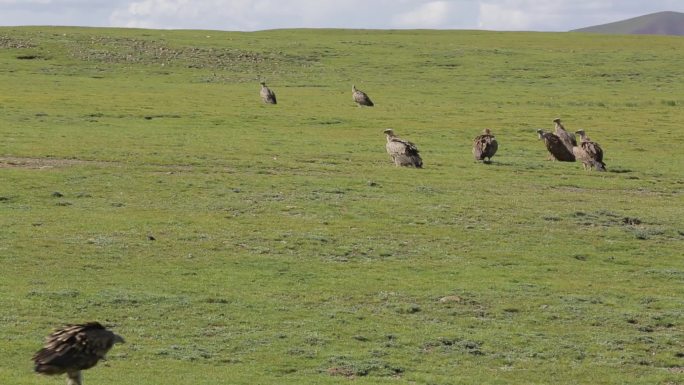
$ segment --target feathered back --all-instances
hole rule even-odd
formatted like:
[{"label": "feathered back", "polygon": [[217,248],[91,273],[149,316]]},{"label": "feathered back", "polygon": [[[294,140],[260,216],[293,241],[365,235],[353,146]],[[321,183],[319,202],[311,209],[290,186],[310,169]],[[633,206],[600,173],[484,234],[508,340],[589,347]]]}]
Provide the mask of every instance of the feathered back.
[{"label": "feathered back", "polygon": [[385,132],[387,136],[386,150],[394,162],[396,166],[412,166],[418,168],[422,168],[423,164],[422,159],[419,154],[419,150],[415,144],[409,141],[404,140],[394,135],[393,130],[386,130]]},{"label": "feathered back", "polygon": [[35,371],[44,374],[58,374],[88,369],[96,365],[99,360],[104,358],[106,354],[115,343],[124,343],[123,338],[115,334],[97,322],[88,322],[90,323],[69,325],[55,331],[46,338],[45,345],[33,357],[35,364]]},{"label": "feathered back", "polygon": [[274,92],[266,86],[265,82],[261,82],[262,89],[261,87],[260,95],[264,103],[271,104],[277,104],[276,96]]},{"label": "feathered back", "polygon": [[593,141],[587,136],[583,130],[576,131],[580,136],[581,141],[579,146],[584,154],[582,161],[587,166],[593,167],[598,171],[606,171],[605,167],[605,163],[603,161],[603,151],[599,144]]},{"label": "feathered back", "polygon": [[491,157],[494,156],[498,148],[498,143],[494,135],[492,134],[490,129],[485,129],[482,134],[476,137],[473,142],[473,147],[472,152],[476,160],[481,161],[479,160],[486,161],[487,157],[491,162]]},{"label": "feathered back", "polygon": [[573,147],[577,146],[577,141],[575,135],[567,131],[562,124],[560,119],[558,118],[554,120],[555,132],[556,136],[558,136],[561,141],[572,154]]},{"label": "feathered back", "polygon": [[356,105],[363,106],[374,106],[374,104],[365,92],[358,90],[353,84],[352,89],[353,95],[353,101],[358,104]]},{"label": "feathered back", "polygon": [[568,149],[558,136],[552,133],[548,133],[541,130],[537,130],[539,137],[543,140],[548,151],[554,159],[560,161],[575,162],[575,156],[572,151]]}]

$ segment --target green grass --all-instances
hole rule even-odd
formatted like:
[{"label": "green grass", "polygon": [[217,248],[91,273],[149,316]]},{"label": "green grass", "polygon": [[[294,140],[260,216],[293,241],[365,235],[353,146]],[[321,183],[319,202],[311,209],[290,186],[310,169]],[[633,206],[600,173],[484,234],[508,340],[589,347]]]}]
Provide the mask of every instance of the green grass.
[{"label": "green grass", "polygon": [[[682,190],[684,95],[680,38],[576,34],[421,31],[288,30],[248,33],[35,27],[0,29],[0,263],[0,379],[15,385],[63,382],[32,374],[30,358],[49,330],[64,323],[98,320],[115,328],[129,343],[113,348],[108,361],[85,373],[86,384],[338,384],[404,384],[681,384],[683,365],[684,231]],[[579,163],[549,162],[535,131],[560,116],[569,129],[583,129],[604,148],[609,173],[585,172]],[[383,129],[390,127],[419,146],[425,163],[424,170],[394,168],[385,153]],[[488,126],[501,143],[491,166],[472,161],[471,139]],[[279,104],[271,107],[260,102],[258,79],[265,79],[278,96]],[[367,92],[377,106],[357,109],[351,100],[351,84]]]}]

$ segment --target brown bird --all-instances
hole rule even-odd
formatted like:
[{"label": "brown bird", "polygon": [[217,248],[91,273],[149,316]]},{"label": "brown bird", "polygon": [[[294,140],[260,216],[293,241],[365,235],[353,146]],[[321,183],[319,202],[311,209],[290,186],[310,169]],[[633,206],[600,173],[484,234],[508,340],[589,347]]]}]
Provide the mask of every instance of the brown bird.
[{"label": "brown bird", "polygon": [[260,82],[261,86],[260,95],[264,103],[271,104],[277,104],[276,96],[274,92],[270,89],[267,87],[265,82]]},{"label": "brown bird", "polygon": [[364,106],[374,106],[374,104],[365,92],[358,90],[353,84],[352,88],[353,96],[353,100],[359,107]]},{"label": "brown bird", "polygon": [[485,163],[491,163],[491,157],[494,156],[498,148],[498,143],[495,137],[491,132],[490,128],[486,128],[481,135],[479,135],[474,139],[472,152],[474,156],[477,161],[482,161]]},{"label": "brown bird", "polygon": [[123,338],[107,329],[98,322],[87,322],[89,323],[68,325],[55,331],[46,338],[45,345],[32,358],[35,363],[35,371],[42,374],[50,375],[67,374],[67,385],[82,385],[82,376],[81,371],[94,367],[100,359],[105,359],[105,355],[115,343],[125,343]]},{"label": "brown bird", "polygon": [[580,145],[574,148],[574,153],[576,158],[583,162],[583,169],[592,168],[598,171],[606,171],[605,164],[603,161],[603,151],[599,144],[590,140],[590,139],[582,129],[575,132],[580,136]]},{"label": "brown bird", "polygon": [[540,139],[544,140],[545,145],[552,158],[559,161],[574,162],[576,157],[570,149],[569,151],[558,136],[552,133],[548,133],[543,131],[542,129],[538,129],[537,132]]},{"label": "brown bird", "polygon": [[577,143],[575,135],[567,131],[561,122],[560,118],[553,119],[555,131],[556,136],[558,136],[567,149],[571,152],[573,151],[573,147],[577,146]]},{"label": "brown bird", "polygon": [[396,166],[412,166],[418,168],[422,168],[423,163],[419,153],[419,151],[415,144],[397,137],[392,129],[386,129],[384,132],[387,138],[386,149]]}]

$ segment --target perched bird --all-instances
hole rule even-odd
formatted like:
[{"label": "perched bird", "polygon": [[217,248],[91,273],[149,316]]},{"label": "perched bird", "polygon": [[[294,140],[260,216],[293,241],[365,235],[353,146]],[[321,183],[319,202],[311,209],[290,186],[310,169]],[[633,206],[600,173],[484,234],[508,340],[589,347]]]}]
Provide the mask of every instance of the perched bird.
[{"label": "perched bird", "polygon": [[559,137],[561,141],[570,152],[573,152],[573,147],[577,146],[577,142],[574,134],[568,132],[562,124],[560,118],[553,119],[555,130],[555,134]]},{"label": "perched bird", "polygon": [[123,338],[107,329],[98,322],[87,322],[89,323],[68,325],[55,331],[46,338],[45,345],[32,358],[35,363],[35,372],[48,375],[67,374],[67,385],[82,385],[82,376],[81,371],[95,366],[99,360],[104,359],[106,354],[115,343],[124,343]]},{"label": "perched bird", "polygon": [[574,153],[576,158],[582,161],[584,169],[591,169],[593,168],[598,171],[606,171],[605,164],[603,161],[603,151],[599,144],[590,140],[590,139],[582,129],[575,132],[580,136],[580,144],[574,148]]},{"label": "perched bird", "polygon": [[384,132],[387,138],[386,149],[396,166],[412,166],[418,168],[422,168],[423,163],[419,153],[419,151],[415,144],[397,137],[392,129],[386,129]]},{"label": "perched bird", "polygon": [[494,156],[498,148],[498,143],[495,137],[491,132],[490,128],[486,128],[481,135],[479,135],[474,139],[472,152],[475,158],[475,160],[479,161],[481,160],[485,163],[491,163],[491,157]]},{"label": "perched bird", "polygon": [[274,92],[270,89],[267,87],[265,82],[260,82],[261,86],[260,95],[264,103],[271,104],[277,104],[276,96]]},{"label": "perched bird", "polygon": [[560,161],[573,162],[575,161],[575,156],[572,151],[566,147],[558,136],[552,133],[548,133],[543,131],[542,129],[538,129],[537,131],[539,138],[543,140],[548,151],[553,159]]},{"label": "perched bird", "polygon": [[359,107],[364,106],[374,106],[374,104],[365,92],[358,90],[353,84],[352,88],[353,96],[353,100]]}]

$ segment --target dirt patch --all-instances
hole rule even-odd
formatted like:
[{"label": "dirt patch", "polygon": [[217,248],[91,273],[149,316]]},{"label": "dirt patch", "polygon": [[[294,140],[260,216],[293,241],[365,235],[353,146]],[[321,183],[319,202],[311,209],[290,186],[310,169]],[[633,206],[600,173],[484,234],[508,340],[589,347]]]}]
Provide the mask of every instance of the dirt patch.
[{"label": "dirt patch", "polygon": [[300,66],[309,66],[316,63],[321,59],[316,55],[292,55],[279,51],[267,52],[249,51],[232,48],[206,47],[180,47],[172,46],[163,41],[131,38],[121,38],[92,36],[92,37],[75,42],[70,53],[72,57],[82,60],[94,62],[119,63],[132,63],[166,65],[178,65],[191,68],[232,69],[236,67],[252,66],[258,64],[271,66],[275,63],[287,63]]},{"label": "dirt patch", "polygon": [[42,169],[63,168],[77,165],[92,164],[105,164],[105,162],[72,159],[50,158],[11,157],[0,157],[0,168],[15,168],[38,169]]},{"label": "dirt patch", "polygon": [[6,35],[2,35],[0,38],[0,48],[11,49],[32,48],[36,46],[29,40],[22,39]]},{"label": "dirt patch", "polygon": [[353,370],[349,368],[343,367],[332,367],[327,369],[328,374],[332,376],[341,376],[349,378],[354,378],[355,374]]}]

